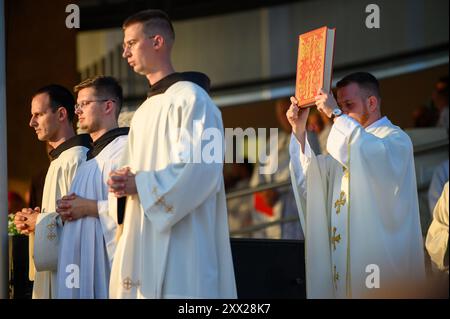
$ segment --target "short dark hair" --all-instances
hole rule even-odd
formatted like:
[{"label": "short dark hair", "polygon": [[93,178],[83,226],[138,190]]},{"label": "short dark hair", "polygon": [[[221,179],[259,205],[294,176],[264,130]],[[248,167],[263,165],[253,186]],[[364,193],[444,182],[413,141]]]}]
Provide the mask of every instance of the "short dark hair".
[{"label": "short dark hair", "polygon": [[117,80],[114,77],[101,75],[91,78],[86,79],[74,87],[74,92],[77,93],[81,90],[87,88],[94,88],[96,94],[103,95],[107,97],[115,100],[117,106],[116,111],[116,117],[118,117],[122,106],[123,98],[123,91],[121,86]]},{"label": "short dark hair", "polygon": [[175,34],[174,29],[169,17],[164,11],[155,9],[150,9],[148,10],[141,11],[132,15],[125,20],[122,27],[124,29],[133,24],[138,23],[142,23],[144,26],[144,30],[146,34],[153,31],[149,30],[164,30],[168,32],[168,36],[170,37],[172,41],[175,39]]},{"label": "short dark hair", "polygon": [[359,85],[359,87],[367,91],[371,95],[375,95],[379,100],[381,97],[379,83],[375,76],[367,72],[357,72],[348,75],[344,77],[344,78],[337,82],[336,86],[338,89],[346,86],[352,83],[355,83]]},{"label": "short dark hair", "polygon": [[50,100],[51,109],[54,114],[60,106],[66,109],[69,123],[73,123],[75,102],[74,98],[71,92],[66,88],[60,85],[54,84],[50,84],[39,89],[33,94],[32,99],[38,95],[42,94],[46,94],[49,96]]}]

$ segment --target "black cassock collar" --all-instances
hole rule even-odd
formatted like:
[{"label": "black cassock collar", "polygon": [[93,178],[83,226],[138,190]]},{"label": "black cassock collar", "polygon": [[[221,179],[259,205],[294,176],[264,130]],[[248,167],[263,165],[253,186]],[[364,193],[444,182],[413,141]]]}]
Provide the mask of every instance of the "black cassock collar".
[{"label": "black cassock collar", "polygon": [[194,83],[198,85],[203,88],[207,92],[209,92],[210,86],[210,80],[205,74],[198,72],[184,72],[182,73],[173,73],[160,80],[152,85],[151,86],[149,91],[146,97],[152,97],[152,96],[164,93],[168,88],[177,82],[182,81],[189,81]]},{"label": "black cassock collar", "polygon": [[104,134],[98,139],[94,142],[92,144],[92,148],[88,151],[86,160],[89,160],[94,158],[111,142],[118,137],[124,135],[128,135],[129,131],[129,127],[124,127],[120,128],[116,128],[111,130]]},{"label": "black cassock collar", "polygon": [[78,146],[83,146],[87,148],[91,149],[92,145],[91,147],[92,140],[89,134],[79,134],[81,135],[76,135],[69,139],[64,142],[54,149],[49,152],[49,154],[51,161],[56,160],[61,154],[63,152],[73,147]]}]

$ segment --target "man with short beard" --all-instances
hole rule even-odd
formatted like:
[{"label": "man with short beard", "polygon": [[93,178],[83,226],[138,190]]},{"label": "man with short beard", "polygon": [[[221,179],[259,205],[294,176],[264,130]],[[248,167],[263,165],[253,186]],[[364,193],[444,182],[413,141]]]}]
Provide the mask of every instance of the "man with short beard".
[{"label": "man with short beard", "polygon": [[382,116],[380,111],[381,97],[377,79],[369,73],[359,72],[347,76],[337,83],[337,104],[332,95],[321,90],[316,97],[316,108],[334,121],[327,143],[328,156],[316,155],[311,150],[306,138],[305,127],[309,109],[299,109],[296,98],[291,98],[292,103],[286,115],[293,128],[290,150],[293,183],[299,215],[305,235],[307,298],[358,298],[381,297],[408,297],[411,292],[416,291],[424,279],[424,266],[423,243],[420,224],[412,143],[406,133]]},{"label": "man with short beard", "polygon": [[[79,168],[75,176],[69,192],[57,202],[57,211],[65,221],[60,243],[60,252],[58,258],[58,264],[57,297],[67,299],[92,298],[101,299],[108,298],[110,271],[115,248],[115,237],[116,221],[114,216],[110,216],[108,204],[108,189],[107,182],[110,172],[118,168],[118,164],[126,145],[128,128],[119,128],[117,120],[121,109],[123,99],[121,86],[114,78],[107,76],[100,76],[83,81],[74,88],[77,95],[77,103],[75,111],[78,116],[80,128],[89,133],[93,141],[92,150],[87,153],[87,159]],[[70,285],[72,276],[75,272],[80,277],[72,279],[77,281],[79,285]]]}]

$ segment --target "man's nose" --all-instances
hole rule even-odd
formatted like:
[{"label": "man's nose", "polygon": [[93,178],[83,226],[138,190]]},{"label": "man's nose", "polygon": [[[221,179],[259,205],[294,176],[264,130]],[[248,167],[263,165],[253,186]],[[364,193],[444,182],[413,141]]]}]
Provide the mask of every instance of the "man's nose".
[{"label": "man's nose", "polygon": [[125,58],[129,57],[130,56],[130,52],[128,48],[125,47],[123,50],[122,57]]}]

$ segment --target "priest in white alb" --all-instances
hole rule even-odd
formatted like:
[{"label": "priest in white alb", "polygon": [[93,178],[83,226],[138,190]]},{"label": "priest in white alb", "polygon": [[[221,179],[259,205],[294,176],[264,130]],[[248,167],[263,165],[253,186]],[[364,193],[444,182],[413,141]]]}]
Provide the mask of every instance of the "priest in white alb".
[{"label": "priest in white alb", "polygon": [[[197,73],[175,73],[170,60],[170,53],[174,40],[173,28],[166,14],[158,10],[146,10],[130,17],[124,23],[124,56],[135,72],[146,76],[151,86],[148,99],[137,109],[131,122],[127,151],[124,163],[128,168],[116,171],[109,181],[112,192],[119,197],[127,196],[122,234],[118,243],[111,273],[110,298],[236,298],[236,288],[229,236],[223,177],[223,126],[220,112],[207,93],[209,81],[205,75]],[[194,158],[199,149],[202,153],[199,158]]]},{"label": "priest in white alb", "polygon": [[127,141],[128,128],[118,128],[117,120],[123,100],[122,89],[119,84],[114,78],[106,76],[99,76],[84,81],[76,86],[77,100],[76,112],[78,116],[80,128],[88,132],[93,140],[92,150],[88,152],[86,161],[79,167],[67,196],[58,201],[57,210],[65,222],[62,233],[59,254],[58,264],[57,297],[61,299],[85,299],[89,298],[102,299],[108,298],[109,278],[115,247],[116,217],[109,214],[107,180],[111,171],[117,168]]},{"label": "priest in white alb", "polygon": [[68,192],[75,174],[80,164],[85,161],[86,155],[90,147],[91,138],[87,135],[76,135],[73,128],[74,110],[75,101],[70,91],[59,85],[49,85],[38,90],[32,98],[30,126],[35,129],[39,141],[45,141],[53,148],[49,153],[51,162],[46,175],[43,192],[42,207],[33,209],[27,208],[16,214],[15,221],[18,229],[29,235],[30,261],[29,266],[30,280],[34,280],[32,299],[52,299],[56,297],[56,277],[59,237],[62,227],[62,223],[56,211],[56,200]]},{"label": "priest in white alb", "polygon": [[307,298],[339,298],[414,297],[424,280],[424,265],[423,242],[420,224],[412,143],[406,133],[382,116],[380,109],[381,98],[377,79],[369,73],[359,72],[347,76],[337,83],[337,104],[332,95],[321,90],[316,97],[316,107],[334,121],[327,143],[328,156],[314,155],[305,137],[305,126],[309,110],[298,108],[296,99],[292,96],[290,108],[286,114],[293,128],[293,133],[290,147],[292,179],[299,215],[305,235],[306,276]]}]

